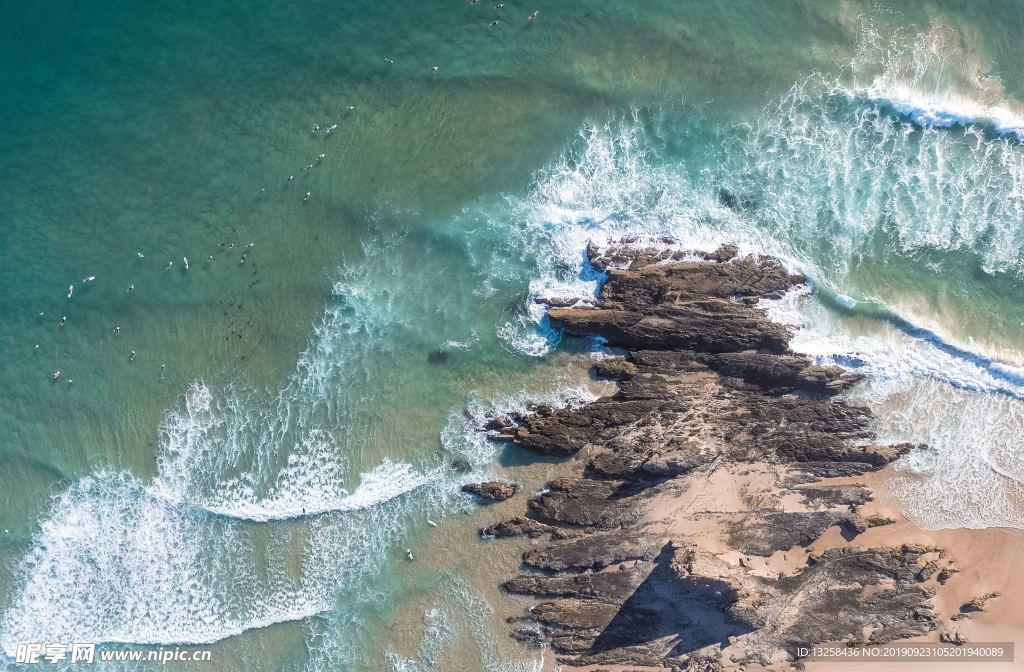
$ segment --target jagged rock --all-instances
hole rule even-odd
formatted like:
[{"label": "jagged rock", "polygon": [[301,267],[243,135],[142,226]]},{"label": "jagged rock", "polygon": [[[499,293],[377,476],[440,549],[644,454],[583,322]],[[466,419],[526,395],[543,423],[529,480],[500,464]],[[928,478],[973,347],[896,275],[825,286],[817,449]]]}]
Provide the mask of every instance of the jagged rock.
[{"label": "jagged rock", "polygon": [[954,574],[959,572],[960,570],[951,566],[947,566],[941,569],[937,577],[937,581],[941,584],[945,584]]},{"label": "jagged rock", "polygon": [[[722,262],[730,261],[737,256],[738,248],[731,244],[724,244],[713,252],[695,251],[663,246],[659,247],[640,247],[633,245],[633,241],[624,240],[621,244],[603,248],[588,244],[588,259],[592,266],[600,272],[606,272],[613,268],[629,268],[636,269],[655,264],[673,261],[684,261],[689,259],[712,260]],[[661,242],[665,245],[673,245],[679,242],[666,236]]]},{"label": "jagged rock", "polygon": [[552,406],[545,404],[535,404],[530,407],[531,412],[535,415],[543,418],[550,417],[555,414],[555,410]]},{"label": "jagged rock", "polygon": [[895,522],[892,518],[875,514],[864,519],[865,526],[868,528],[884,526],[893,524]]},{"label": "jagged rock", "polygon": [[629,507],[623,506],[622,498],[627,496],[633,492],[627,483],[612,481],[598,481],[582,478],[559,478],[548,483],[544,492],[528,502],[530,513],[539,518],[573,525],[606,527],[621,524],[635,517]]},{"label": "jagged rock", "polygon": [[481,536],[503,538],[525,536],[534,538],[549,534],[556,530],[554,527],[524,516],[519,516],[511,519],[490,525],[480,530]]},{"label": "jagged rock", "polygon": [[933,560],[922,566],[917,575],[917,580],[922,582],[928,580],[938,572],[938,562]]},{"label": "jagged rock", "polygon": [[544,297],[535,299],[535,303],[555,307],[564,308],[574,306],[580,302],[579,298],[573,297]]},{"label": "jagged rock", "polygon": [[637,372],[637,366],[623,357],[615,357],[599,361],[593,368],[595,375],[603,378],[621,381],[631,379]]},{"label": "jagged rock", "polygon": [[510,498],[517,492],[518,488],[517,484],[512,484],[499,481],[488,481],[479,483],[470,483],[462,486],[462,491],[468,493],[472,494],[484,499],[494,501],[502,501]]},{"label": "jagged rock", "polygon": [[511,416],[503,414],[488,417],[483,426],[484,430],[492,431],[507,432],[514,431],[517,424]]},{"label": "jagged rock", "polygon": [[953,644],[957,646],[960,646],[970,641],[958,631],[948,632],[950,631],[945,631],[940,634],[939,639],[940,642]]},{"label": "jagged rock", "polygon": [[682,350],[644,351],[633,353],[633,358],[648,364],[656,363],[663,368],[683,370],[694,363],[698,363],[714,370],[722,375],[742,380],[778,394],[787,393],[796,390],[831,396],[848,388],[860,380],[862,375],[847,372],[837,366],[818,366],[802,355],[769,353],[754,351],[711,353]]},{"label": "jagged rock", "polygon": [[[938,626],[926,592],[919,586],[915,575],[921,554],[901,547],[896,549],[868,549],[838,548],[825,551],[796,576],[780,578],[773,591],[777,596],[764,605],[769,621],[758,635],[775,646],[788,650],[807,642],[858,640],[865,628],[870,629],[867,643],[882,644],[895,640],[923,635]],[[866,594],[862,586],[888,586],[879,591]],[[800,604],[795,614],[787,605]]]},{"label": "jagged rock", "polygon": [[[553,581],[528,577],[518,579],[514,586],[566,593],[564,598],[538,604],[531,612],[556,650],[562,654],[574,654],[579,664],[656,665],[664,658],[659,646],[651,644],[671,635],[680,651],[694,651],[750,631],[752,627],[730,610],[737,600],[736,590],[726,581],[691,574],[681,575],[675,571],[675,558],[680,551],[667,543],[650,559],[640,561],[634,568],[612,573],[614,577],[602,577],[599,584],[591,583],[604,573],[571,577],[559,577]],[[592,595],[586,592],[594,585],[598,586]]]},{"label": "jagged rock", "polygon": [[528,550],[523,556],[524,565],[538,569],[556,571],[569,569],[580,570],[585,569],[598,570],[623,562],[652,559],[657,555],[659,547],[657,541],[643,536],[634,530],[626,532],[587,535]]},{"label": "jagged rock", "polygon": [[511,593],[550,597],[580,597],[613,599],[623,601],[633,593],[646,577],[646,572],[636,566],[616,571],[604,571],[564,576],[547,576],[532,574],[520,574],[505,582],[502,587]]},{"label": "jagged rock", "polygon": [[985,610],[985,605],[990,600],[999,597],[999,592],[992,592],[987,594],[974,598],[960,607],[959,611],[962,613],[980,612]]},{"label": "jagged rock", "polygon": [[768,514],[752,520],[748,518],[734,523],[730,526],[729,539],[731,545],[753,555],[769,556],[777,551],[809,546],[815,541],[830,527],[840,525],[853,534],[857,533],[857,526],[852,516],[834,511],[822,511],[820,512],[780,512]]},{"label": "jagged rock", "polygon": [[673,349],[682,348],[714,353],[762,349],[774,352],[785,352],[790,336],[784,327],[770,321],[756,308],[730,300],[736,297],[777,296],[787,289],[803,282],[803,277],[788,274],[776,260],[746,257],[726,263],[684,262],[646,266],[638,270],[609,270],[609,277],[602,290],[602,305],[591,308],[551,309],[548,314],[551,323],[572,335],[604,337],[613,345],[631,348]]},{"label": "jagged rock", "polygon": [[825,486],[807,485],[794,488],[804,496],[808,503],[813,506],[827,506],[831,508],[842,506],[856,507],[865,504],[871,500],[871,492],[866,488],[859,485],[831,485]]}]

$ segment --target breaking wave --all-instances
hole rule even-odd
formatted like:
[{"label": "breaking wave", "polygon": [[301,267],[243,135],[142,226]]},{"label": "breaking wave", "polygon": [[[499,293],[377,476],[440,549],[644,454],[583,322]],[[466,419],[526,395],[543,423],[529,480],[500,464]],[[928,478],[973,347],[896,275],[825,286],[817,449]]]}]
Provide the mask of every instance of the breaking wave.
[{"label": "breaking wave", "polygon": [[[1024,145],[1018,143],[1015,104],[1004,99],[999,83],[965,57],[964,46],[941,24],[917,35],[880,36],[868,21],[855,59],[841,74],[808,76],[766,109],[756,123],[737,128],[700,163],[673,155],[673,128],[665,116],[636,109],[628,118],[585,126],[563,155],[535,176],[535,187],[516,209],[520,244],[530,250],[534,273],[522,311],[504,325],[507,342],[525,354],[544,355],[558,342],[545,321],[545,302],[592,303],[603,278],[587,265],[586,248],[617,243],[707,251],[725,242],[738,243],[741,253],[769,254],[810,278],[819,302],[788,296],[789,305],[766,306],[772,315],[795,326],[794,349],[869,375],[855,395],[876,410],[879,434],[886,439],[930,444],[901,461],[891,490],[909,516],[925,527],[1024,526],[1024,461],[1011,446],[1024,429],[1024,370],[961,334],[972,326],[932,310],[927,324],[918,322],[899,303],[929,279],[961,272],[964,284],[979,281],[1012,297],[1024,280]],[[881,282],[865,269],[865,261],[902,270]]]}]

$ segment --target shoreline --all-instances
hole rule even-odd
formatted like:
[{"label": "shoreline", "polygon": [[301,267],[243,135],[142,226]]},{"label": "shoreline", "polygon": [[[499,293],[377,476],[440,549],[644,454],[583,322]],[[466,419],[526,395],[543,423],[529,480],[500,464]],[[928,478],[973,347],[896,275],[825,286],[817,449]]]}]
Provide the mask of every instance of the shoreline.
[{"label": "shoreline", "polygon": [[838,669],[835,663],[797,660],[797,646],[821,644],[882,644],[905,641],[1012,641],[1021,629],[1015,591],[1001,584],[998,559],[1013,554],[1020,530],[920,530],[878,496],[888,466],[912,446],[874,444],[869,409],[851,405],[837,397],[861,378],[834,366],[818,366],[787,348],[791,334],[754,306],[804,282],[770,258],[738,257],[732,245],[708,254],[675,252],[621,246],[587,251],[593,266],[609,274],[597,306],[549,308],[549,319],[571,336],[599,336],[627,353],[595,364],[596,378],[618,381],[618,391],[578,410],[537,407],[518,417],[494,415],[484,427],[494,440],[511,442],[530,453],[567,457],[573,475],[556,478],[528,502],[524,514],[480,530],[487,537],[529,537],[519,573],[503,582],[504,592],[535,599],[522,616],[509,619],[513,637],[526,644],[550,646],[565,670],[748,669]]}]

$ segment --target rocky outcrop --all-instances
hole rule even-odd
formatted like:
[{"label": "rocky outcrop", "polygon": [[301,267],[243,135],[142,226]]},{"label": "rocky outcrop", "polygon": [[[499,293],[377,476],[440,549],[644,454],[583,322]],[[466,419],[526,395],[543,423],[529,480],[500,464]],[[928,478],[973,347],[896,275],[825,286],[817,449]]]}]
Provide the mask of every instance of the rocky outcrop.
[{"label": "rocky outcrop", "polygon": [[492,501],[503,501],[514,496],[518,489],[518,485],[497,481],[488,481],[479,483],[471,483],[463,485],[462,490],[467,493],[475,495],[480,498]]},{"label": "rocky outcrop", "polygon": [[681,348],[711,353],[732,352],[761,349],[773,352],[784,352],[790,336],[785,328],[768,320],[761,312],[751,309],[746,300],[775,296],[802,282],[802,277],[788,274],[776,260],[747,257],[730,263],[682,262],[671,264],[650,264],[638,269],[611,270],[602,291],[602,305],[592,308],[552,308],[548,314],[552,324],[572,335],[605,337],[612,345],[634,348]]},{"label": "rocky outcrop", "polygon": [[[803,283],[773,259],[737,256],[732,246],[707,254],[626,246],[589,250],[591,264],[609,274],[596,306],[550,308],[550,321],[570,335],[602,337],[626,354],[598,361],[594,374],[618,382],[618,391],[581,408],[539,408],[524,416],[491,418],[486,431],[539,455],[577,456],[582,473],[556,479],[527,503],[527,514],[481,530],[488,537],[524,536],[533,540],[522,558],[522,571],[502,584],[507,591],[540,599],[513,627],[513,635],[525,642],[548,642],[563,662],[580,665],[658,666],[679,669],[714,669],[720,662],[769,664],[793,658],[796,646],[837,641],[881,643],[922,634],[938,627],[929,597],[952,573],[939,570],[940,549],[910,545],[864,549],[845,544],[868,529],[891,521],[859,514],[872,495],[864,485],[827,483],[821,479],[877,471],[912,448],[908,445],[879,445],[874,441],[869,410],[833,399],[859,378],[835,366],[822,366],[788,349],[789,331],[767,319],[757,305]],[[838,531],[839,546],[809,553],[830,529]]]},{"label": "rocky outcrop", "polygon": [[524,516],[520,516],[511,519],[490,525],[480,530],[481,536],[486,537],[503,538],[525,536],[533,538],[553,533],[557,528]]},{"label": "rocky outcrop", "polygon": [[990,600],[999,597],[999,592],[992,592],[987,594],[974,598],[961,606],[959,611],[964,614],[984,611],[986,603]]}]

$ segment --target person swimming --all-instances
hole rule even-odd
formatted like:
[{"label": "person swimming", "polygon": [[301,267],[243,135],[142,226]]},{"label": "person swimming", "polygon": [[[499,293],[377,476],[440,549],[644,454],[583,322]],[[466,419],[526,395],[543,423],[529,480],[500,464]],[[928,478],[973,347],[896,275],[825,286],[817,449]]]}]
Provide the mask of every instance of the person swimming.
[{"label": "person swimming", "polygon": [[51,376],[52,380],[56,380],[60,378],[61,374],[61,370],[56,370],[52,372]]},{"label": "person swimming", "polygon": [[183,260],[184,270],[187,271],[189,270],[189,262],[187,256],[183,256]]},{"label": "person swimming", "polygon": [[129,356],[129,362],[134,361],[136,354],[134,350],[131,350]]},{"label": "person swimming", "polygon": [[74,284],[70,284],[67,293],[67,299],[71,299],[74,289]]}]

